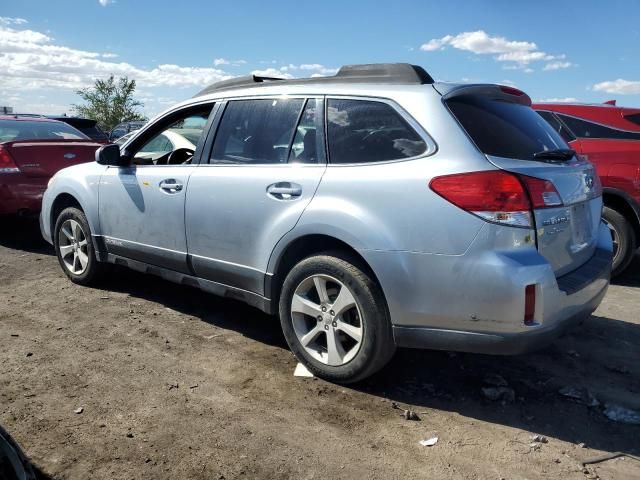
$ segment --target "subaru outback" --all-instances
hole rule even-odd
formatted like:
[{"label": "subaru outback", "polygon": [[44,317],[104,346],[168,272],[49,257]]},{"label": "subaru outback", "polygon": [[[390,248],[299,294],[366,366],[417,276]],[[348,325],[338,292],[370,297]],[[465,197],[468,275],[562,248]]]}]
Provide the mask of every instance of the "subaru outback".
[{"label": "subaru outback", "polygon": [[[219,82],[156,117],[119,148],[115,145],[102,146],[94,163],[65,168],[52,179],[44,197],[40,224],[44,237],[54,245],[62,269],[72,281],[85,286],[98,280],[109,264],[121,265],[248,303],[279,318],[290,349],[313,374],[335,382],[354,382],[369,376],[388,362],[397,347],[440,349],[497,354],[517,354],[541,347],[596,309],[608,288],[612,251],[611,236],[602,222],[602,189],[592,164],[577,158],[558,133],[530,108],[531,99],[519,89],[489,84],[458,85],[435,82],[423,68],[406,64],[346,65],[333,77],[286,80],[253,76]],[[193,147],[160,145],[168,134],[187,138]]]}]

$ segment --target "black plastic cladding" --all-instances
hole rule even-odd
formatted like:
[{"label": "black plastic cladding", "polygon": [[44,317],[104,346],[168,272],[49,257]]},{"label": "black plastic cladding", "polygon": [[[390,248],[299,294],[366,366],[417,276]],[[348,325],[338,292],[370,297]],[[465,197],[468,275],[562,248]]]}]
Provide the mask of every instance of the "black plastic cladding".
[{"label": "black plastic cladding", "polygon": [[279,78],[250,75],[214,83],[196,94],[195,97],[222,90],[242,87],[259,86],[273,82],[285,82],[289,85],[302,84],[343,83],[371,83],[394,84],[431,84],[435,81],[422,67],[405,63],[388,63],[386,64],[371,64],[347,65],[340,68],[336,75],[325,77],[294,79],[290,80]]}]

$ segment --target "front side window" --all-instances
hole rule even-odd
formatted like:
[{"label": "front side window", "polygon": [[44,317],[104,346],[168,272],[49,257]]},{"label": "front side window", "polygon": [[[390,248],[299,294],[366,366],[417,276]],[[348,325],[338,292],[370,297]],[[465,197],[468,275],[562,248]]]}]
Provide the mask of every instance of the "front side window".
[{"label": "front side window", "polygon": [[577,137],[582,138],[612,139],[625,140],[640,140],[640,133],[614,129],[585,120],[562,114],[557,114],[562,120],[572,131]]},{"label": "front side window", "polygon": [[365,163],[398,160],[417,156],[423,154],[427,149],[426,143],[395,109],[386,103],[366,100],[338,99],[329,99],[327,106],[327,120],[330,163],[337,164]]},{"label": "front side window", "polygon": [[304,104],[304,99],[295,99],[278,98],[274,99],[240,100],[232,100],[227,104],[216,135],[212,152],[211,164],[270,164],[287,163],[290,158],[289,154],[299,118]]},{"label": "front side window", "polygon": [[142,144],[135,140],[136,146],[132,147],[135,152],[133,158],[133,163],[139,165],[156,165],[189,164],[202,135],[213,106],[207,105],[202,107],[190,108],[182,114],[173,115],[168,124],[161,124],[160,128],[152,128],[148,130],[150,136],[140,139]]}]

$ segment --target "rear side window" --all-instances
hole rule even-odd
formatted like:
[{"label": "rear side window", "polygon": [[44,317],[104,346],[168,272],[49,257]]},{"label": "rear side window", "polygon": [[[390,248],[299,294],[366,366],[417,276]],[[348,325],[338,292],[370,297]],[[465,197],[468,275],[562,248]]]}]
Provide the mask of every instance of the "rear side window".
[{"label": "rear side window", "polygon": [[562,138],[567,142],[573,141],[577,138],[570,132],[567,129],[558,119],[552,112],[546,111],[537,111],[537,113],[549,123],[555,131],[559,133]]},{"label": "rear side window", "polygon": [[611,128],[588,121],[565,115],[559,114],[558,115],[577,137],[582,138],[612,139],[625,140],[640,140],[640,133],[620,130]]},{"label": "rear side window", "polygon": [[635,124],[640,126],[640,113],[636,113],[636,114],[625,115],[624,118],[629,121]]},{"label": "rear side window", "polygon": [[298,122],[304,103],[304,99],[279,99],[238,100],[228,102],[215,138],[212,154],[211,163],[218,164],[268,164],[287,163],[290,150]]},{"label": "rear side window", "polygon": [[531,108],[527,106],[476,95],[462,95],[448,100],[447,104],[454,115],[480,150],[485,154],[494,156],[526,160],[532,160],[535,153],[544,151],[569,148],[564,139],[539,115]]},{"label": "rear side window", "polygon": [[336,99],[329,99],[327,106],[328,139],[330,162],[334,164],[363,163],[398,160],[417,156],[423,154],[427,149],[426,143],[395,109],[386,103],[366,100]]},{"label": "rear side window", "polygon": [[78,140],[86,140],[89,138],[79,131],[65,123],[49,121],[0,120],[0,141],[27,140],[61,140],[65,139]]}]

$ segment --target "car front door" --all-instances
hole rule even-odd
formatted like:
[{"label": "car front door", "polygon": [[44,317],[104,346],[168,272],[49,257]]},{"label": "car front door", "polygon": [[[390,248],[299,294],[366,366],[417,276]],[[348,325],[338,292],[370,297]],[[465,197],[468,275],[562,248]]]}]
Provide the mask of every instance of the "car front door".
[{"label": "car front door", "polygon": [[[193,157],[197,159],[203,142],[198,142],[195,151],[184,148],[173,149],[171,143],[164,140],[167,130],[178,136],[186,125],[198,124],[202,136],[208,126],[206,122],[212,109],[212,104],[202,104],[174,112],[162,118],[131,142],[122,154],[131,159],[130,164],[122,167],[110,166],[100,179],[99,192],[99,217],[104,243],[109,253],[188,274],[184,215],[185,195],[189,178],[196,167],[192,162]],[[146,153],[152,150],[155,155],[151,159]],[[193,136],[193,127],[188,130]],[[162,151],[157,151],[160,146],[164,146]]]},{"label": "car front door", "polygon": [[318,98],[291,98],[275,97],[266,99],[233,100],[220,107],[222,113],[207,164],[204,158],[190,180],[186,203],[186,227],[190,260],[196,276],[263,295],[265,274],[269,258],[277,242],[293,228],[315,193],[326,167],[322,122],[322,100]]}]

